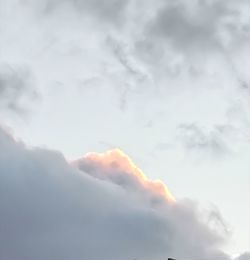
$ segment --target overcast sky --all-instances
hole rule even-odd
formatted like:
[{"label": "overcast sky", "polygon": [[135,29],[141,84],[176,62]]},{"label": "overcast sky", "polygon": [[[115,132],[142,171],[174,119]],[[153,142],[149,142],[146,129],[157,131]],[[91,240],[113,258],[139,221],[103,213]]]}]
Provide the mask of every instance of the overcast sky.
[{"label": "overcast sky", "polygon": [[[249,250],[250,244],[250,25],[250,0],[158,0],[43,0],[0,0],[0,183],[0,194],[10,199],[0,201],[4,214],[1,225],[7,227],[0,234],[0,241],[6,241],[0,248],[5,259],[13,259],[18,255],[25,259],[56,259],[78,259],[83,257],[95,260],[100,259],[100,255],[106,259],[160,259],[170,253],[188,259],[223,257],[242,254]],[[62,220],[50,231],[50,227],[62,213]],[[92,237],[88,238],[85,230],[89,221]],[[45,255],[41,253],[46,248],[53,253]],[[242,260],[249,259],[249,254],[244,254]],[[21,237],[25,237],[23,244],[18,244]],[[110,154],[104,152],[118,148]],[[195,247],[193,242],[198,240],[199,244]],[[19,220],[15,215],[22,212]],[[189,240],[191,229],[194,236]],[[75,255],[66,252],[73,250]],[[27,247],[32,249],[28,254]]]}]

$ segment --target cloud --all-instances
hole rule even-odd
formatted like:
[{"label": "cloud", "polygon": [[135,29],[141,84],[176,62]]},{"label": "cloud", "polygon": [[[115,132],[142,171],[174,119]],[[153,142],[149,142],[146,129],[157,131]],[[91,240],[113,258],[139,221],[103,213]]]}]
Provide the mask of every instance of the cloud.
[{"label": "cloud", "polygon": [[102,154],[94,153],[90,153],[73,163],[80,169],[99,179],[107,180],[118,185],[127,190],[141,193],[148,196],[152,197],[152,202],[159,200],[166,200],[169,202],[174,202],[175,200],[173,196],[169,191],[165,184],[158,180],[152,181],[148,179],[145,175],[131,160],[128,156],[118,149],[114,149],[106,152]]},{"label": "cloud", "polygon": [[27,106],[29,102],[38,97],[38,93],[34,85],[34,81],[30,70],[25,67],[7,65],[2,63],[0,66],[0,109],[7,110],[18,114],[22,114],[27,112]]},{"label": "cloud", "polygon": [[172,3],[171,1],[166,1],[164,6],[160,8],[154,20],[150,23],[148,32],[152,36],[154,40],[162,40],[169,43],[173,48],[185,53],[186,52],[190,52],[219,51],[228,45],[230,46],[241,41],[246,43],[248,39],[246,31],[250,29],[248,23],[248,19],[244,19],[244,9],[249,6],[249,2],[243,0],[235,2],[233,1],[218,0],[209,1],[205,0],[188,2],[179,0]]},{"label": "cloud", "polygon": [[[68,163],[60,153],[39,148],[28,148],[23,143],[15,141],[7,132],[0,129],[0,206],[1,210],[0,227],[0,259],[18,259],[23,260],[38,259],[85,259],[96,260],[101,258],[110,260],[115,259],[163,259],[169,256],[192,258],[229,259],[220,249],[225,238],[214,229],[210,227],[211,215],[207,218],[195,203],[187,200],[170,203],[166,200],[162,200],[160,204],[152,204],[152,193],[158,193],[158,191],[144,186],[146,184],[135,179],[145,178],[144,182],[151,182],[136,168],[130,168],[135,166],[125,155],[118,151],[114,151],[104,155],[90,154],[79,161],[88,160],[79,171],[76,166]],[[149,194],[148,198],[139,196],[135,190],[141,190]],[[220,222],[217,213],[216,226]],[[128,178],[129,171],[133,177]],[[113,163],[113,155],[117,160]],[[135,185],[134,189],[130,185]]]},{"label": "cloud", "polygon": [[[127,13],[128,1],[88,1],[71,1],[67,0],[57,1],[13,1],[1,5],[8,6],[8,10],[1,8],[1,22],[8,25],[1,28],[2,41],[1,46],[3,60],[13,60],[28,61],[39,80],[39,86],[43,86],[47,101],[41,112],[41,117],[37,118],[30,127],[22,132],[30,142],[41,142],[41,138],[52,145],[66,149],[69,154],[79,153],[79,141],[76,134],[72,138],[71,131],[91,137],[96,129],[103,141],[118,143],[122,142],[132,148],[141,151],[143,156],[147,156],[158,139],[167,139],[161,148],[166,150],[166,144],[171,143],[175,127],[184,122],[196,122],[200,125],[206,125],[202,118],[208,118],[208,125],[218,124],[218,114],[224,114],[217,109],[227,98],[225,93],[220,93],[197,95],[200,88],[220,88],[228,83],[223,81],[228,77],[222,65],[213,54],[222,49],[236,49],[238,40],[241,49],[246,40],[247,27],[242,14],[242,1],[160,1],[133,1],[135,9]],[[12,232],[3,244],[5,256],[11,254],[11,247],[7,247],[12,239],[15,244],[13,254],[19,250],[24,259],[27,246],[34,240],[32,256],[37,256],[43,245],[50,255],[54,253],[49,248],[52,244],[57,255],[60,250],[67,256],[67,251],[72,251],[76,254],[98,254],[98,252],[88,251],[87,247],[102,248],[104,234],[114,245],[103,244],[106,248],[99,251],[107,258],[111,252],[117,257],[146,259],[152,256],[181,255],[186,258],[191,254],[198,256],[211,256],[213,249],[204,249],[207,244],[214,240],[211,247],[218,248],[215,237],[217,232],[210,232],[206,224],[197,227],[200,216],[189,202],[182,204],[178,201],[172,207],[154,192],[154,182],[148,179],[141,185],[140,177],[123,170],[118,172],[111,168],[104,171],[99,162],[86,160],[85,156],[79,159],[80,169],[68,164],[61,156],[53,152],[39,149],[30,150],[23,147],[17,152],[19,145],[10,140],[2,156],[10,149],[11,153],[7,157],[8,164],[3,172],[11,172],[14,177],[20,169],[21,179],[30,180],[23,183],[17,178],[16,189],[13,182],[2,181],[1,190],[5,186],[10,188],[2,196],[11,197],[10,202],[18,207],[8,214],[8,202],[2,208],[6,209],[4,225],[10,218],[9,230],[13,226]],[[186,149],[186,159],[190,150],[221,155],[228,151],[222,133],[218,130],[208,130],[198,127],[198,129],[181,129],[181,140]],[[25,108],[30,99],[29,95],[30,87],[21,93],[14,87],[5,87],[0,96],[1,109],[13,111],[13,106],[19,111]],[[200,72],[207,60],[203,58],[204,51],[212,60],[213,71],[202,87],[192,78],[179,77],[181,69],[187,67],[182,57],[189,58],[188,62],[195,62],[197,52],[203,59],[195,69],[198,81],[204,75]],[[125,111],[124,116],[116,112],[113,105],[116,99],[113,94],[113,86],[121,95],[121,109],[129,102],[134,106],[132,110]],[[87,92],[73,94],[73,86],[82,79],[92,79],[87,84],[87,89],[93,91],[90,96]],[[59,98],[65,92],[61,86],[55,90],[56,95],[52,98],[51,89],[55,82],[61,82],[67,89],[64,99]],[[171,144],[167,152],[174,157],[173,161],[179,164],[181,160],[174,156],[175,144]],[[189,232],[184,220],[188,219],[188,206],[194,215],[191,219]],[[236,108],[232,121],[239,121],[243,114],[241,110]],[[97,128],[103,124],[104,113],[108,114],[108,123],[101,133]],[[145,131],[139,127],[143,119],[153,126]],[[114,39],[111,53],[106,48],[106,38]],[[20,77],[21,86],[30,86],[28,77]],[[27,3],[40,14],[20,7],[20,4]],[[9,74],[7,82],[14,83],[9,79],[21,70],[15,66],[14,72]],[[128,125],[133,126],[120,140],[120,134]],[[139,81],[145,74],[154,82]],[[86,214],[89,225],[79,217]],[[186,90],[191,96],[179,98]],[[155,168],[161,170],[166,158]],[[140,54],[149,56],[149,60],[142,60]],[[237,98],[238,94],[229,91],[232,98]],[[5,94],[12,88],[16,95]],[[166,114],[159,116],[159,110],[166,110]],[[154,99],[157,86],[159,99]],[[88,201],[94,202],[87,211]],[[169,68],[174,73],[168,74],[165,68]],[[85,229],[90,233],[89,237],[83,233]],[[235,72],[240,68],[235,61]],[[241,11],[239,16],[235,11],[238,7]],[[96,247],[89,239],[97,241]],[[93,89],[94,84],[103,88]],[[131,95],[135,88],[138,95]],[[19,226],[24,226],[26,230],[19,230]],[[192,183],[187,189],[192,192]],[[23,235],[23,244],[18,244]],[[79,124],[79,120],[90,124]],[[57,135],[60,130],[64,138]],[[164,184],[158,184],[163,191]],[[235,60],[243,61],[236,55]],[[224,172],[217,170],[221,177]],[[172,81],[170,75],[179,82]],[[27,218],[31,225],[25,224]],[[21,214],[20,219],[13,217]],[[53,174],[57,174],[53,183]],[[119,211],[122,206],[125,213]],[[5,162],[4,156],[0,163]],[[33,181],[29,176],[35,176]],[[241,80],[241,73],[237,79]],[[16,237],[14,230],[18,230]],[[118,62],[113,62],[114,57]],[[41,181],[37,181],[40,175]],[[78,128],[73,126],[82,125]]]},{"label": "cloud", "polygon": [[149,83],[150,81],[147,74],[143,69],[142,65],[138,63],[138,60],[136,60],[129,46],[125,43],[114,38],[115,37],[108,36],[106,40],[106,44],[111,54],[117,62],[115,65],[118,74],[124,78],[124,83],[120,84],[116,89],[120,95],[120,106],[121,110],[125,109],[130,100],[130,94],[138,94],[142,88],[145,88],[145,85]]},{"label": "cloud", "polygon": [[249,1],[242,0],[238,1],[226,0],[199,0],[187,1],[179,0],[177,1],[162,1],[160,5],[154,5],[152,13],[154,15],[148,16],[148,20],[141,24],[141,29],[139,35],[134,42],[134,52],[138,59],[144,63],[157,81],[161,78],[165,81],[170,78],[179,80],[181,75],[186,73],[198,80],[200,75],[202,76],[213,73],[223,75],[225,72],[230,78],[234,66],[234,77],[236,78],[241,74],[240,78],[245,79],[245,75],[249,73],[241,63],[242,57],[248,57],[250,52],[248,45],[250,34],[250,25]]},{"label": "cloud", "polygon": [[250,258],[250,252],[246,252],[242,254],[235,259],[237,260],[249,260]]},{"label": "cloud", "polygon": [[196,124],[181,124],[178,128],[178,138],[186,149],[190,151],[192,150],[200,152],[204,151],[206,153],[217,156],[220,155],[220,156],[229,153],[229,148],[225,139],[225,132],[226,130],[230,131],[229,126],[219,127],[214,127],[213,129],[209,130],[201,127]]},{"label": "cloud", "polygon": [[117,22],[120,26],[123,17],[124,19],[126,8],[129,2],[128,0],[123,1],[119,0],[108,0],[104,2],[100,0],[62,0],[64,1],[56,0],[47,0],[41,3],[35,3],[29,0],[25,2],[34,7],[39,12],[45,15],[49,15],[55,13],[53,12],[61,11],[68,7],[75,12],[81,15],[83,14],[88,17],[94,18],[97,21],[105,22],[110,25],[116,26]]},{"label": "cloud", "polygon": [[87,0],[83,1],[81,0],[77,0],[79,1],[74,1],[76,8],[81,7],[84,11],[85,7],[86,7],[90,9],[96,16],[97,17],[101,18],[107,21],[121,21],[123,14],[127,5],[129,1],[127,0],[123,1],[119,0],[109,0],[104,2],[100,0]]},{"label": "cloud", "polygon": [[249,149],[249,135],[247,129],[249,129],[249,120],[247,115],[248,107],[244,107],[244,100],[235,104],[231,106],[230,110],[227,111],[227,117],[224,123],[218,124],[214,124],[209,126],[196,123],[182,123],[177,127],[177,131],[176,138],[181,145],[189,152],[197,152],[197,154],[208,155],[217,159],[220,158],[225,158],[225,156],[235,155],[242,149],[246,148],[247,152]]}]

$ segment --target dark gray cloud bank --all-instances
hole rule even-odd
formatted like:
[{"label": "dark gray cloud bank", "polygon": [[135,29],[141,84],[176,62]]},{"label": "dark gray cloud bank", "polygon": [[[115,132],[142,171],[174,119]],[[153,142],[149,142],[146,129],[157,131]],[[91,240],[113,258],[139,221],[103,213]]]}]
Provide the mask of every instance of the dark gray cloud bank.
[{"label": "dark gray cloud bank", "polygon": [[[194,202],[188,200],[171,203],[161,199],[157,204],[152,204],[151,196],[147,197],[147,191],[141,192],[142,187],[138,187],[138,183],[134,183],[133,189],[139,192],[134,192],[127,188],[126,181],[118,184],[108,178],[103,180],[92,173],[90,165],[85,168],[85,172],[69,164],[60,153],[53,151],[37,148],[27,148],[23,143],[16,141],[5,131],[0,129],[0,204],[1,211],[0,224],[0,259],[10,260],[15,259],[25,260],[34,259],[87,259],[92,260],[105,259],[109,260],[116,259],[164,259],[168,256],[175,256],[180,259],[217,259],[230,259],[220,249],[225,241],[226,232],[219,214],[215,212],[207,214],[200,210]],[[120,179],[123,173],[125,181],[128,172],[118,173]],[[99,176],[103,168],[98,167]],[[134,179],[130,179],[131,186]],[[116,174],[113,168],[112,175]]]}]

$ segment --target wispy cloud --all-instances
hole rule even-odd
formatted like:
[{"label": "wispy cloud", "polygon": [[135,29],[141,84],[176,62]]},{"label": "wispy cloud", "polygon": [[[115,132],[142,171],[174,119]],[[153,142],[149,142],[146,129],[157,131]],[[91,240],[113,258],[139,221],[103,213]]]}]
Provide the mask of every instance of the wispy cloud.
[{"label": "wispy cloud", "polygon": [[198,126],[199,125],[193,124],[184,124],[179,127],[179,131],[178,138],[184,146],[184,147],[190,151],[191,150],[196,150],[196,152],[202,152],[208,153],[213,156],[224,155],[230,152],[226,142],[222,131],[220,131],[220,128],[215,128],[211,130],[207,130]]},{"label": "wispy cloud", "polygon": [[25,67],[6,64],[1,64],[0,69],[0,106],[1,110],[7,110],[13,112],[17,114],[23,114],[28,112],[29,103],[38,98],[38,93],[36,89],[34,80],[30,70]]}]

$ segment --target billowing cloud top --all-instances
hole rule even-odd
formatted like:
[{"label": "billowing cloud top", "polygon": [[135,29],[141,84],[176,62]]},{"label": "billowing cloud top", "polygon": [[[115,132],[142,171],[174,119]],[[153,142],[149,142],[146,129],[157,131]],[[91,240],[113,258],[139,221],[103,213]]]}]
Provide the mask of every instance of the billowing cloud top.
[{"label": "billowing cloud top", "polygon": [[83,170],[93,176],[100,179],[108,180],[125,188],[129,190],[136,191],[149,195],[149,194],[155,199],[159,199],[163,198],[169,202],[175,201],[174,197],[173,197],[164,183],[159,180],[151,180],[147,178],[140,168],[137,167],[127,155],[118,149],[114,149],[103,153],[89,153],[84,157],[74,162],[79,168],[79,169]]}]

